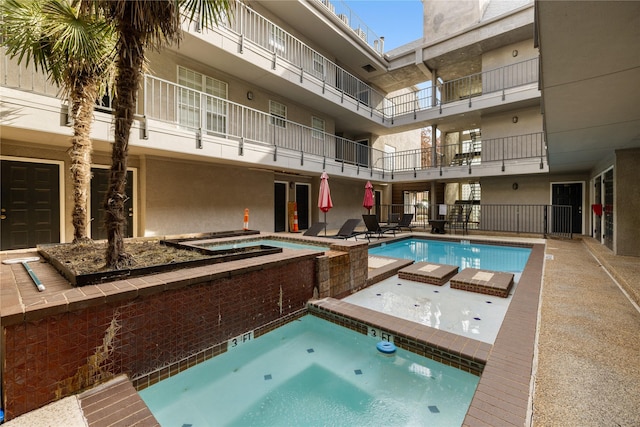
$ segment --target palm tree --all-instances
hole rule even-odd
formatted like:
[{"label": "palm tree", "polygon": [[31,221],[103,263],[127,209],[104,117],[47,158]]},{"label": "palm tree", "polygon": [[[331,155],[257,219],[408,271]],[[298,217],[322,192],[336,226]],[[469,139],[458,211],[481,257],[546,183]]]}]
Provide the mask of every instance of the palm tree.
[{"label": "palm tree", "polygon": [[12,58],[17,56],[19,65],[24,59],[27,66],[32,59],[36,70],[40,67],[46,74],[48,79],[61,88],[61,96],[70,100],[69,114],[73,124],[73,134],[70,151],[74,198],[72,221],[74,229],[74,242],[87,240],[88,211],[87,207],[90,184],[92,143],[90,133],[95,103],[105,88],[104,84],[112,68],[115,41],[113,28],[79,0],[53,0],[31,1],[7,0],[2,3],[3,36],[2,43],[7,48],[7,55]]},{"label": "palm tree", "polygon": [[149,49],[159,49],[164,46],[179,42],[182,36],[181,25],[181,10],[188,14],[187,21],[192,22],[196,16],[206,29],[212,23],[217,24],[221,16],[228,14],[231,0],[96,0],[108,19],[114,24],[118,35],[117,48],[114,113],[114,142],[112,146],[112,160],[109,179],[109,185],[104,203],[105,213],[105,227],[107,232],[106,269],[118,269],[132,265],[133,261],[124,249],[123,232],[126,219],[124,205],[126,198],[125,190],[130,130],[133,122],[137,97],[146,60],[145,52]]}]

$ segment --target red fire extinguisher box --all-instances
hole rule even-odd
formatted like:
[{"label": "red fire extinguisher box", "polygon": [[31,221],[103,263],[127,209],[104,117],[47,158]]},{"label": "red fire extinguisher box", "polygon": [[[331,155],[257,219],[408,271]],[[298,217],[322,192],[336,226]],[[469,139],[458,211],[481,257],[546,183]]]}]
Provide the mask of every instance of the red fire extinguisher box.
[{"label": "red fire extinguisher box", "polygon": [[602,211],[603,209],[602,204],[593,204],[592,207],[592,209],[595,215],[600,216],[602,216]]}]

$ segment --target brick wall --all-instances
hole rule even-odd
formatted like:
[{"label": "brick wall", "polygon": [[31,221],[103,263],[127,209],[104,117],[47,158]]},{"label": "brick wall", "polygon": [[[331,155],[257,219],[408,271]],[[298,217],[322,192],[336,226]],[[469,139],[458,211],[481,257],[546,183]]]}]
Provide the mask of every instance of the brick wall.
[{"label": "brick wall", "polygon": [[[266,267],[235,270],[226,277],[213,280],[191,279],[189,285],[175,289],[168,283],[135,298],[108,304],[102,303],[80,309],[5,326],[4,373],[3,382],[5,414],[8,420],[58,399],[78,392],[121,373],[137,377],[156,370],[265,324],[286,316],[303,308],[312,296],[316,278],[315,257],[306,257],[287,262],[283,261]],[[182,280],[176,277],[176,284]]]},{"label": "brick wall", "polygon": [[349,295],[354,292],[365,287],[368,275],[368,246],[364,241],[360,244],[354,244],[351,242],[344,242],[344,244],[332,244],[331,249],[317,259],[317,264],[318,289],[316,297],[322,298],[327,297],[333,297],[340,298]]}]

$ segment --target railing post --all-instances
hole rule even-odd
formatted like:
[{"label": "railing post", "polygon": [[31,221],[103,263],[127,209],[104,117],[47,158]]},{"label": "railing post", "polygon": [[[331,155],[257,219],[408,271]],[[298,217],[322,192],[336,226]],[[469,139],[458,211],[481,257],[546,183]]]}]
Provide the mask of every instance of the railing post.
[{"label": "railing post", "polygon": [[544,145],[544,133],[540,134],[539,133],[540,141],[540,169],[543,169],[544,165],[545,143]]},{"label": "railing post", "polygon": [[501,68],[500,70],[501,74],[501,78],[502,82],[501,81],[502,91],[502,101],[504,101],[506,97],[505,89],[506,83],[505,85],[505,80],[504,76],[505,72],[505,68]]},{"label": "railing post", "polygon": [[543,220],[543,237],[546,238],[548,234],[548,205],[544,205]]}]

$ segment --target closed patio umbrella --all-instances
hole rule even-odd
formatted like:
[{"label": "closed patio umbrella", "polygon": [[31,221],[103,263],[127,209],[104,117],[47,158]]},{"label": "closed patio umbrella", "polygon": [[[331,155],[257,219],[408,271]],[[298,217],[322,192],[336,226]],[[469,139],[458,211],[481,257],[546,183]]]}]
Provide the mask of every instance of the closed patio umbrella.
[{"label": "closed patio umbrella", "polygon": [[374,200],[373,187],[369,180],[366,184],[365,186],[365,190],[363,202],[363,207],[368,210],[370,215],[370,211],[374,204]]},{"label": "closed patio umbrella", "polygon": [[[319,189],[318,207],[324,214],[324,221],[326,224],[326,214],[333,206],[331,198],[329,185],[328,182],[328,174],[324,171],[321,176],[320,188]],[[326,234],[326,226],[325,228],[325,236]]]}]

